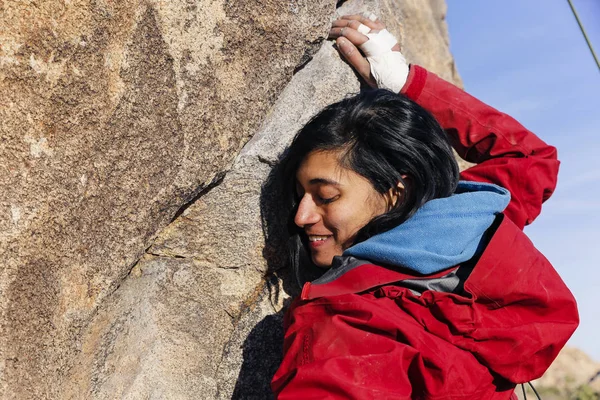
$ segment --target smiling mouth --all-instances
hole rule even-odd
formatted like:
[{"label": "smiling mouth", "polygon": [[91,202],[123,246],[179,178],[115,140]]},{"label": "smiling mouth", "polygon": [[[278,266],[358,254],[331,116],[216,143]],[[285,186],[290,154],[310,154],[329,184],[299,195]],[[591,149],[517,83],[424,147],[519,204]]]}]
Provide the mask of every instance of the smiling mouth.
[{"label": "smiling mouth", "polygon": [[332,236],[330,235],[308,235],[308,239],[310,248],[314,250],[316,250],[321,246],[325,245]]},{"label": "smiling mouth", "polygon": [[308,238],[309,242],[316,242],[323,241],[329,238],[331,236],[323,236],[313,235],[309,235]]}]

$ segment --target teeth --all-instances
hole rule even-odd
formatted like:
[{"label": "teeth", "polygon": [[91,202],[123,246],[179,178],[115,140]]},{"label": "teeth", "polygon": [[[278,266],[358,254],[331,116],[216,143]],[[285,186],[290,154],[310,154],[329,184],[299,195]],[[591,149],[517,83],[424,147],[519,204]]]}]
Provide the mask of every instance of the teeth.
[{"label": "teeth", "polygon": [[310,242],[322,241],[327,239],[329,237],[327,236],[312,236],[312,235],[308,237]]}]

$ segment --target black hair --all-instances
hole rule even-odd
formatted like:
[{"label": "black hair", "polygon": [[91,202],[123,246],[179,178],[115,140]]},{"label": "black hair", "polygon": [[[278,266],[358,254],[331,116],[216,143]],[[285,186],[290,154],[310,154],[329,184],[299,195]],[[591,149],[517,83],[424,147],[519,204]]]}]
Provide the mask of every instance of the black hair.
[{"label": "black hair", "polygon": [[324,270],[313,265],[307,250],[307,239],[300,228],[293,223],[299,200],[296,190],[296,173],[301,163],[307,155],[315,151],[342,150],[340,164],[367,179],[378,193],[384,194],[401,182],[405,188],[400,200],[387,212],[374,218],[357,233],[354,244],[363,241],[374,235],[387,231],[407,220],[426,202],[433,199],[447,197],[454,193],[459,179],[459,169],[446,134],[434,117],[422,107],[406,97],[387,90],[379,89],[364,92],[327,106],[310,120],[296,135],[293,141],[283,156],[281,167],[285,199],[290,211],[288,223],[290,260],[300,285],[319,276]]}]

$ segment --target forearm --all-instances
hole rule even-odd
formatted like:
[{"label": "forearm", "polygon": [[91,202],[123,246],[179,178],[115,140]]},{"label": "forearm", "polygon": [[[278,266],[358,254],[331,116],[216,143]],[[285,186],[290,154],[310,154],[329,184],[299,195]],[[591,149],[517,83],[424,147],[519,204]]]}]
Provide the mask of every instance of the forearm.
[{"label": "forearm", "polygon": [[511,201],[505,213],[520,229],[533,221],[541,211],[542,203],[550,197],[556,186],[559,165],[556,149],[543,141],[511,117],[489,106],[455,86],[420,67],[413,65],[406,83],[401,92],[432,113],[446,132],[453,147],[462,158],[477,165],[461,173],[461,179],[494,183],[511,191]]},{"label": "forearm", "polygon": [[431,112],[448,134],[452,144],[459,155],[466,160],[473,163],[480,163],[488,159],[498,157],[542,157],[555,158],[556,154],[555,148],[548,145],[510,116],[499,111],[470,95],[461,89],[417,65],[412,65],[408,79],[401,92]]}]

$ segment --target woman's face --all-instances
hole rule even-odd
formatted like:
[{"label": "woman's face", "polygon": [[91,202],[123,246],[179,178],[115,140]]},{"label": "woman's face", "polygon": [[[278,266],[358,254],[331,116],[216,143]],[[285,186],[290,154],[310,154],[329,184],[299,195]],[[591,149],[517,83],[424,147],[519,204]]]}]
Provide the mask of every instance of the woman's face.
[{"label": "woman's face", "polygon": [[340,151],[317,151],[309,154],[302,162],[296,174],[296,186],[300,201],[294,221],[307,235],[312,259],[316,266],[331,267],[333,257],[342,254],[344,250],[351,246],[358,231],[376,216],[383,214],[394,200],[389,195],[383,195],[377,192],[368,180],[355,172],[345,168],[339,164]]}]

